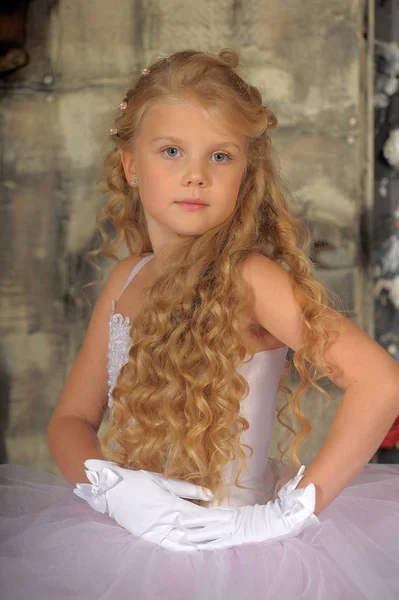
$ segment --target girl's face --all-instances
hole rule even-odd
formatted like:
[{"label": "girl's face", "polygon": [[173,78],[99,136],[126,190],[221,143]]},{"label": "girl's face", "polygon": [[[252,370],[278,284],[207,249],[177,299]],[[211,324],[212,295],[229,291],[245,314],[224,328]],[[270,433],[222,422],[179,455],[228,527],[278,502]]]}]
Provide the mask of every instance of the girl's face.
[{"label": "girl's face", "polygon": [[[228,219],[235,209],[239,189],[246,163],[246,137],[235,131],[215,113],[211,115],[198,104],[183,101],[175,104],[165,103],[152,106],[144,116],[132,152],[120,151],[127,181],[131,181],[135,174],[138,178],[138,186],[153,249],[177,240],[179,236],[200,235]],[[178,202],[186,199],[198,199],[207,205],[199,210],[189,210]]]}]

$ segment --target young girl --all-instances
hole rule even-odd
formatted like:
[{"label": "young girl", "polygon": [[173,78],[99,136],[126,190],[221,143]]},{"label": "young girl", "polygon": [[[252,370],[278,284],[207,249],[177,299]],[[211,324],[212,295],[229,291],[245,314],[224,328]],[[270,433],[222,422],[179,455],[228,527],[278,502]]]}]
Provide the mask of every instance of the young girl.
[{"label": "young girl", "polygon": [[[114,267],[95,306],[85,340],[47,430],[50,449],[69,486],[48,475],[12,465],[3,466],[0,566],[3,598],[188,599],[391,599],[399,597],[399,468],[367,464],[399,412],[399,366],[374,340],[328,305],[326,290],[314,278],[306,254],[307,232],[288,211],[285,196],[271,156],[269,132],[278,123],[255,88],[244,81],[237,72],[237,55],[229,49],[216,55],[192,51],[178,52],[145,68],[121,104],[110,134],[113,147],[105,160],[105,179],[110,197],[97,222],[105,244],[97,252],[111,257],[125,244],[130,254]],[[301,396],[309,385],[316,387],[324,374],[345,391],[324,446],[307,469],[302,468],[298,450],[311,429],[300,407]],[[277,394],[289,347],[302,382],[296,392],[288,395],[288,409],[297,422],[288,465],[267,460]],[[111,423],[102,448],[97,434],[108,403]]]}]

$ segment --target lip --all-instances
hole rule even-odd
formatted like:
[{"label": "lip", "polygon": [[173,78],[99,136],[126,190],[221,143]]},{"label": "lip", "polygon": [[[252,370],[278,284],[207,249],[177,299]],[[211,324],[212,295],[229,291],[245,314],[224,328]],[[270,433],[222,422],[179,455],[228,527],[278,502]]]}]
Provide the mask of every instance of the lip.
[{"label": "lip", "polygon": [[192,204],[197,205],[201,205],[205,206],[207,205],[198,198],[186,198],[180,201],[177,201],[177,203]]}]

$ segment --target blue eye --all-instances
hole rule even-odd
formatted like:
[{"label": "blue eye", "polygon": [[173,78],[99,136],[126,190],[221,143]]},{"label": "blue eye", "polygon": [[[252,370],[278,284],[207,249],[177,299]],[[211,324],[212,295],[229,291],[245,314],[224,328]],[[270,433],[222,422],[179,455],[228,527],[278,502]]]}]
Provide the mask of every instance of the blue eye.
[{"label": "blue eye", "polygon": [[177,155],[179,151],[177,148],[173,147],[168,147],[161,152],[166,153],[166,156],[173,158]]},{"label": "blue eye", "polygon": [[[232,158],[227,153],[219,152],[212,155],[215,157],[221,158],[223,160],[215,160],[215,162],[220,163],[227,162]],[[226,159],[228,160],[225,160]]]}]

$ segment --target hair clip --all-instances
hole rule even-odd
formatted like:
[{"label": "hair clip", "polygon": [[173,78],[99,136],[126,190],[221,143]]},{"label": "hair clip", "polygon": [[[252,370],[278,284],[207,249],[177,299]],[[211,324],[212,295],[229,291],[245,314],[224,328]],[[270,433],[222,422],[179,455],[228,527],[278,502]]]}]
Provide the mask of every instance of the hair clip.
[{"label": "hair clip", "polygon": [[117,128],[111,128],[109,129],[109,133],[112,137],[113,136],[117,135],[118,131]]},{"label": "hair clip", "polygon": [[148,75],[150,73],[150,69],[146,67],[145,67],[141,70],[141,74],[144,75]]},{"label": "hair clip", "polygon": [[121,110],[125,110],[127,107],[127,103],[126,101],[122,101],[119,105],[119,107]]}]

